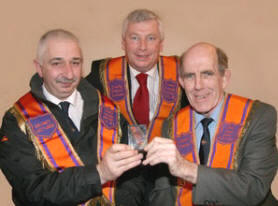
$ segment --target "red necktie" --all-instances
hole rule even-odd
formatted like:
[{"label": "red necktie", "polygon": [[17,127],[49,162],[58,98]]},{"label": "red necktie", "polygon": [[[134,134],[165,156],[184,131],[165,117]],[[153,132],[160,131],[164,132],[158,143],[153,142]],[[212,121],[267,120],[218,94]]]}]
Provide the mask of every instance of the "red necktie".
[{"label": "red necktie", "polygon": [[139,84],[139,87],[134,98],[133,103],[133,111],[136,121],[140,124],[145,124],[147,127],[149,123],[149,94],[147,86],[147,79],[148,75],[143,73],[141,73],[137,75],[136,78]]}]

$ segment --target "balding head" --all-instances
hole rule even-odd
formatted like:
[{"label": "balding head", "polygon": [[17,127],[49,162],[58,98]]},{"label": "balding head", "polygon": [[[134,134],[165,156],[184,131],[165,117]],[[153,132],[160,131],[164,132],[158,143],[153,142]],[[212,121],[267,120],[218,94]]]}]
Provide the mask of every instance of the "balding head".
[{"label": "balding head", "polygon": [[[224,51],[221,49],[209,43],[205,42],[200,42],[196,44],[195,44],[192,46],[181,55],[180,60],[180,69],[183,68],[184,62],[187,59],[197,54],[198,58],[201,58],[202,55],[210,56],[211,59],[217,63],[217,66],[219,71],[221,75],[224,75],[226,69],[228,69],[228,58]],[[182,70],[180,70],[180,74],[182,74]]]},{"label": "balding head", "polygon": [[224,90],[229,82],[230,76],[230,72],[227,68],[227,58],[224,52],[220,49],[211,44],[202,42],[196,44],[191,47],[181,56],[181,60],[180,75],[179,80],[181,85],[185,90],[186,94],[191,105],[197,113],[201,113],[207,116],[210,116],[215,107],[220,103],[223,98],[224,94]]}]

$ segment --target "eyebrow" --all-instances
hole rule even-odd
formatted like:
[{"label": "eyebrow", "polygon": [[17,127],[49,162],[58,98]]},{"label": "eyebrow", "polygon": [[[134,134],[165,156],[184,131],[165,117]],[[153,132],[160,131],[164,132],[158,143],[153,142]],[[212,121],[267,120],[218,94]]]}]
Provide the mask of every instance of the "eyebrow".
[{"label": "eyebrow", "polygon": [[62,60],[64,58],[60,57],[54,57],[52,58],[48,61],[58,60]]},{"label": "eyebrow", "polygon": [[215,71],[210,69],[206,69],[208,70],[201,71],[201,73],[209,73],[207,72],[211,73],[215,73]]},{"label": "eyebrow", "polygon": [[183,72],[184,75],[192,74],[196,74],[193,72]]},{"label": "eyebrow", "polygon": [[184,72],[180,74],[180,77],[183,78],[189,75],[195,74],[192,72]]},{"label": "eyebrow", "polygon": [[72,60],[81,60],[82,62],[83,58],[81,57],[73,57]]},{"label": "eyebrow", "polygon": [[[55,61],[60,61],[65,59],[61,57],[53,57],[55,58],[51,58],[49,61],[49,62],[53,61],[57,60]],[[83,61],[83,58],[81,57],[74,57],[70,60],[78,60]]]}]

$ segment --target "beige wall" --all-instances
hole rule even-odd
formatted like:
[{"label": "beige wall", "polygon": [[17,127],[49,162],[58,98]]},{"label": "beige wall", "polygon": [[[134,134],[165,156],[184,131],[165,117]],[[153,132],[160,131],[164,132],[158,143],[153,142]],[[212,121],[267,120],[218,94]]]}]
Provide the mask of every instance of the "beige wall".
[{"label": "beige wall", "polygon": [[[245,96],[262,100],[272,104],[278,109],[277,81],[278,77],[278,25],[278,0],[263,1],[257,0],[235,0],[231,1],[215,0],[206,1],[198,0],[173,0],[169,1],[153,0],[143,0],[139,1],[125,0],[110,1],[90,0],[75,1],[71,0],[51,0],[45,1],[29,0],[27,1],[2,1],[0,9],[0,23],[1,27],[0,54],[1,59],[0,92],[1,99],[0,106],[0,117],[5,111],[16,99],[27,91],[29,79],[34,71],[32,60],[35,54],[35,50],[38,39],[46,30],[61,27],[69,30],[79,36],[82,43],[85,59],[84,74],[89,73],[90,60],[110,56],[117,56],[123,54],[120,42],[120,33],[121,21],[128,12],[136,8],[148,8],[158,12],[164,21],[166,38],[163,54],[168,55],[179,54],[195,42],[206,41],[213,43],[224,49],[230,57],[230,66],[232,70],[232,82],[229,87],[229,91]],[[12,205],[10,195],[10,189],[4,177],[0,174],[0,193],[1,205]],[[278,179],[277,177],[272,186],[278,198]]]}]

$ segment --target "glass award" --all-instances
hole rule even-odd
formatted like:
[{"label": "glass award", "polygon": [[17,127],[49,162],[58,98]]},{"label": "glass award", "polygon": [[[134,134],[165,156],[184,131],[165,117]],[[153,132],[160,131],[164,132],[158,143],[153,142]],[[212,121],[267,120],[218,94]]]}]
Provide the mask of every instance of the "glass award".
[{"label": "glass award", "polygon": [[128,125],[128,143],[133,149],[138,150],[141,152],[147,144],[146,130],[146,125],[141,124],[139,125]]}]

